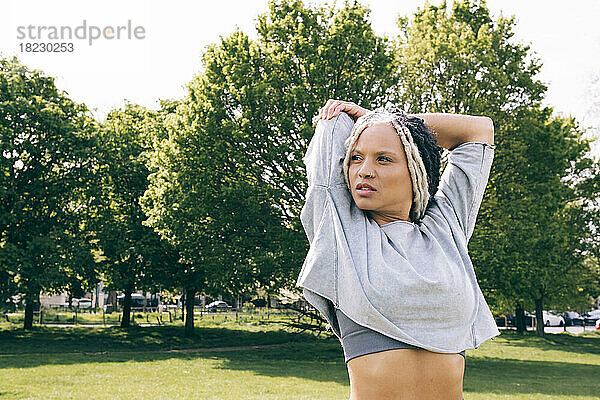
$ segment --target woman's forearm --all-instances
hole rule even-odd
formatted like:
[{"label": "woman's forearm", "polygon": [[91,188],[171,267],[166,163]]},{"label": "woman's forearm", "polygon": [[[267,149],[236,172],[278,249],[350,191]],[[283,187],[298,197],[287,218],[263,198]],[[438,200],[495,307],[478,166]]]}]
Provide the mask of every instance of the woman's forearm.
[{"label": "woman's forearm", "polygon": [[464,142],[471,141],[476,141],[485,142],[493,145],[494,133],[493,122],[491,118],[483,116],[475,116],[445,113],[421,113],[407,115],[418,117],[423,119],[427,127],[431,130],[435,137],[438,145],[447,149]]}]

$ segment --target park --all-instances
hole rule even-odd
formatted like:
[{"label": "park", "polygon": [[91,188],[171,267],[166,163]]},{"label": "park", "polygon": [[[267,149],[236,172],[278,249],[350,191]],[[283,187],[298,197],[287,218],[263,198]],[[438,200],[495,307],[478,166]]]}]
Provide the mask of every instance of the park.
[{"label": "park", "polygon": [[[197,56],[202,62],[185,81],[185,96],[159,99],[157,108],[129,100],[98,118],[86,104],[59,87],[60,79],[25,61],[32,54],[8,57],[9,48],[0,48],[0,296],[0,399],[349,399],[352,388],[343,349],[328,320],[305,298],[297,280],[311,247],[311,236],[300,217],[310,189],[305,157],[317,123],[315,117],[329,99],[345,99],[367,109],[393,104],[409,113],[447,113],[489,117],[493,122],[495,156],[472,233],[465,242],[483,296],[501,334],[466,352],[462,392],[465,400],[584,400],[600,398],[600,235],[600,155],[593,152],[600,126],[588,126],[573,116],[557,112],[547,101],[549,87],[538,75],[545,65],[535,52],[535,43],[525,44],[513,38],[518,23],[511,16],[493,16],[485,1],[422,2],[409,13],[397,12],[397,38],[382,37],[375,32],[367,4],[347,1],[337,7],[290,0],[264,0],[268,8],[256,18],[256,39],[239,29],[214,41]],[[131,17],[141,35],[134,40],[97,40],[95,50],[108,46],[140,46],[153,37],[152,28]],[[14,22],[20,47],[38,40],[18,35],[31,21]],[[69,42],[76,53],[92,38],[45,38]],[[600,74],[594,82],[597,97],[589,101],[600,120]],[[87,19],[91,28],[119,22]],[[450,151],[443,151],[440,171],[450,164]],[[548,317],[563,319],[550,329]],[[68,33],[79,21],[60,27]]]}]

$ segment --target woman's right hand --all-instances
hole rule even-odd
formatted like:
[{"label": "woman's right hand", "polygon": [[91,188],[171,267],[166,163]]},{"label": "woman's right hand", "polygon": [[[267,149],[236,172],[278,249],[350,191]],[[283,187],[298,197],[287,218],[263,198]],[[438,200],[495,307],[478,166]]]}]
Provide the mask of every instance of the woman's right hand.
[{"label": "woman's right hand", "polygon": [[321,108],[317,119],[330,119],[336,116],[342,111],[346,112],[355,122],[361,116],[366,114],[369,110],[359,106],[352,102],[343,101],[341,100],[329,99],[323,108]]}]

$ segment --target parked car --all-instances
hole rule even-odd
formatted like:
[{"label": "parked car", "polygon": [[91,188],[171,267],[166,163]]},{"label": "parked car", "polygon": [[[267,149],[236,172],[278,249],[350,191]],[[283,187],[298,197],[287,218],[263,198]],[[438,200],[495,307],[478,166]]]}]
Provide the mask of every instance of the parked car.
[{"label": "parked car", "polygon": [[561,326],[561,327],[565,325],[565,321],[563,317],[549,311],[544,311],[542,312],[543,316],[543,321],[545,326]]},{"label": "parked car", "polygon": [[83,298],[79,299],[72,299],[72,304],[73,306],[81,309],[84,308],[90,308],[92,307],[92,303],[91,299]]},{"label": "parked car", "polygon": [[514,326],[514,323],[512,319],[513,318],[511,315],[505,314],[502,314],[495,316],[495,318],[497,326],[501,327],[508,326]]},{"label": "parked car", "polygon": [[223,311],[227,311],[233,307],[229,305],[224,301],[214,301],[209,304],[205,305],[205,309],[210,312]]},{"label": "parked car", "polygon": [[[132,293],[131,296],[131,307],[134,308],[140,308],[144,306],[144,304],[145,296],[141,294],[137,293]],[[124,294],[120,294],[117,296],[117,300],[120,307],[124,307],[124,302],[125,296]],[[148,303],[147,301],[147,305],[148,307]]]},{"label": "parked car", "polygon": [[[506,326],[511,327],[516,327],[516,318],[515,314],[502,314],[497,316],[496,317],[496,322],[497,326],[503,327],[505,326],[505,322],[504,318],[506,317],[507,321],[506,322]],[[525,310],[525,318],[526,326],[533,327],[533,319],[536,317]]]},{"label": "parked car", "polygon": [[527,311],[525,311],[524,314],[525,314],[526,326],[533,327],[533,320],[535,319],[535,315],[530,313]]},{"label": "parked car", "polygon": [[566,326],[583,326],[584,324],[584,320],[582,316],[578,313],[577,312],[569,311],[570,312],[565,312],[563,316]]},{"label": "parked car", "polygon": [[584,314],[584,321],[585,325],[590,325],[595,326],[596,322],[600,319],[600,309],[596,309],[588,312]]}]

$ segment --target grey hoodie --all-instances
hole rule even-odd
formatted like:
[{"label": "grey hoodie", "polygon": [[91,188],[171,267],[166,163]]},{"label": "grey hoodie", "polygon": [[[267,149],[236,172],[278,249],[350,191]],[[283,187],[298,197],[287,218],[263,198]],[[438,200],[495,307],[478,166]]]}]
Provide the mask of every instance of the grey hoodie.
[{"label": "grey hoodie", "polygon": [[439,188],[423,219],[418,224],[400,220],[380,226],[357,207],[345,183],[342,166],[345,155],[344,141],[348,138],[354,123],[348,114],[342,112],[331,120],[320,120],[303,160],[306,167],[308,186],[305,203],[300,215],[310,246],[295,286],[302,287],[305,299],[324,315],[336,336],[341,339],[334,308],[338,308],[355,322],[393,338],[434,352],[455,353],[479,347],[481,343],[500,334],[488,305],[479,287],[467,249],[491,169],[495,146],[479,142],[465,142],[453,148],[440,180]]}]

